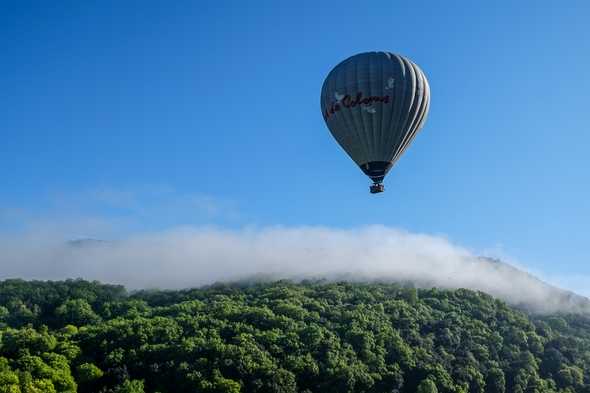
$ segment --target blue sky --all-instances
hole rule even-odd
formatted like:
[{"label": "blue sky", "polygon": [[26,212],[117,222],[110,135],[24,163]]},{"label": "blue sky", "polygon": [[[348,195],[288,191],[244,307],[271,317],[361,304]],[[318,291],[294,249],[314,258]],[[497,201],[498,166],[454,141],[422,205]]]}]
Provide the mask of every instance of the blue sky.
[{"label": "blue sky", "polygon": [[[375,224],[446,237],[469,249],[510,256],[547,275],[590,275],[588,221],[590,217],[590,117],[587,106],[590,98],[590,33],[587,25],[590,3],[580,0],[560,4],[550,1],[445,2],[351,1],[327,2],[222,2],[18,2],[4,6],[0,18],[0,134],[0,230],[9,234],[34,224],[94,218],[127,223],[118,227],[118,236],[188,225],[235,228],[264,226],[352,228]],[[386,192],[376,196],[368,194],[369,181],[335,143],[324,124],[318,104],[322,81],[332,67],[351,54],[371,50],[387,50],[407,55],[422,67],[431,84],[432,102],[426,126],[386,179]],[[76,226],[66,232],[70,237],[102,235],[95,225]]]}]

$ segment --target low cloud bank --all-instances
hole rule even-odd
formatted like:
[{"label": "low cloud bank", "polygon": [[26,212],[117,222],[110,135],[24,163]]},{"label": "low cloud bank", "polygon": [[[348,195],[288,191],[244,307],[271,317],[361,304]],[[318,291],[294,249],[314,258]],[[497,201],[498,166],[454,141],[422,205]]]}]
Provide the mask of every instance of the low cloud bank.
[{"label": "low cloud bank", "polygon": [[27,279],[45,279],[60,280],[71,276],[123,284],[130,288],[181,288],[198,286],[221,281],[231,281],[262,275],[277,278],[301,279],[307,278],[412,281],[424,286],[435,286],[449,288],[470,288],[484,291],[516,305],[524,305],[539,312],[580,311],[586,307],[586,299],[558,290],[511,266],[478,257],[466,249],[453,244],[443,237],[412,233],[381,226],[372,226],[354,229],[339,229],[319,227],[279,227],[232,230],[209,228],[187,228],[128,237],[122,240],[105,242],[91,240],[67,242],[59,234],[48,232],[0,237],[0,278],[20,277]]}]

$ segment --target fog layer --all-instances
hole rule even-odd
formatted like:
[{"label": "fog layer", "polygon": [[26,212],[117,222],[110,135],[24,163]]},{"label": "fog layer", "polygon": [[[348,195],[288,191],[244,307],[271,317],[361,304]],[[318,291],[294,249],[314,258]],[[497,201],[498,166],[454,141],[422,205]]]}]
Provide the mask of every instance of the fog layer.
[{"label": "fog layer", "polygon": [[514,304],[523,304],[537,310],[550,312],[567,309],[575,310],[580,307],[571,298],[527,274],[508,265],[481,258],[441,237],[407,232],[380,226],[372,226],[353,229],[339,229],[319,227],[279,227],[233,230],[206,228],[190,228],[139,235],[115,241],[80,240],[67,242],[56,233],[46,232],[0,238],[2,252],[0,256],[1,278],[49,279],[80,278],[123,284],[131,289],[146,288],[178,288],[193,287],[223,281],[231,281],[260,276],[291,279],[314,278],[361,280],[412,281],[421,286],[433,286],[449,288],[467,288],[481,290]]}]

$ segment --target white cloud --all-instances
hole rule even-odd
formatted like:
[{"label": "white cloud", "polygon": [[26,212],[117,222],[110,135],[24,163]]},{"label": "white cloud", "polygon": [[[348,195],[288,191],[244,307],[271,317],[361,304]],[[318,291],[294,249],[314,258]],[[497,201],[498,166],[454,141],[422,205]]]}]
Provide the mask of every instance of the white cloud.
[{"label": "white cloud", "polygon": [[554,285],[565,288],[569,288],[581,295],[588,297],[590,297],[590,275],[579,274],[577,275],[566,275],[548,276],[542,275],[543,278]]},{"label": "white cloud", "polygon": [[[233,230],[203,226],[207,222],[223,222],[240,216],[234,203],[199,194],[182,194],[163,186],[134,191],[105,188],[75,193],[55,194],[40,204],[46,206],[44,211],[2,208],[0,216],[0,278],[19,277],[27,279],[62,279],[79,277],[123,284],[130,288],[180,288],[241,279],[259,275],[295,279],[307,277],[358,280],[389,280],[418,282],[422,285],[455,288],[461,287],[482,290],[514,304],[525,304],[543,311],[574,310],[579,306],[574,298],[565,296],[527,274],[515,270],[511,265],[526,270],[521,263],[509,257],[500,245],[487,250],[485,254],[498,256],[509,265],[483,261],[473,252],[450,241],[443,236],[412,233],[384,226],[368,226],[346,229],[323,227],[253,227]],[[590,295],[587,288],[588,277],[576,276],[543,277],[545,280]],[[107,242],[80,242],[74,246],[67,241],[81,238],[112,240]]]},{"label": "white cloud", "polygon": [[543,311],[558,311],[571,306],[546,285],[526,274],[520,274],[510,266],[481,260],[465,248],[455,245],[443,237],[412,233],[382,226],[369,226],[353,229],[341,229],[322,227],[275,227],[232,230],[204,227],[188,227],[129,236],[116,241],[73,247],[64,242],[64,236],[57,231],[41,231],[18,235],[0,237],[0,262],[2,278],[15,277],[42,279],[63,279],[71,276],[123,284],[131,288],[181,288],[246,278],[262,274],[280,278],[296,279],[309,277],[338,278],[365,280],[400,280],[420,281],[423,285],[455,288],[462,287],[482,290],[514,304],[523,303]]}]

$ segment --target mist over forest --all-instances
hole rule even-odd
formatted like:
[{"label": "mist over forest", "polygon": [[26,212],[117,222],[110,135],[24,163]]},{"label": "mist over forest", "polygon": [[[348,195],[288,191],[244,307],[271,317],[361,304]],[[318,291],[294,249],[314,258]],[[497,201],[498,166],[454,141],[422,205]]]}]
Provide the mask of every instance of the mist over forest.
[{"label": "mist over forest", "polygon": [[92,239],[83,238],[66,241],[61,233],[34,232],[16,236],[0,236],[2,278],[50,279],[57,280],[67,277],[122,284],[131,289],[145,289],[149,288],[178,289],[238,280],[315,279],[362,281],[410,282],[419,287],[464,288],[483,291],[509,303],[535,312],[548,313],[560,311],[573,312],[588,312],[590,305],[588,299],[549,285],[524,270],[498,260],[483,258],[443,237],[409,232],[383,226],[367,226],[353,229],[338,229],[326,227],[274,227],[233,230],[202,227],[191,227],[124,237],[118,240]]}]

